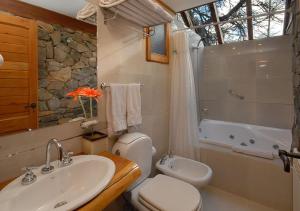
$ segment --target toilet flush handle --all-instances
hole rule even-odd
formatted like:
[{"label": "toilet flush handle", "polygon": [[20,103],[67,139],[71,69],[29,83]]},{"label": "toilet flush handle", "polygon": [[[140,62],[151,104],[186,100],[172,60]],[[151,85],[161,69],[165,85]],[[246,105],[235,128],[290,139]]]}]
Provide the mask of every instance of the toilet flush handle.
[{"label": "toilet flush handle", "polygon": [[116,155],[120,156],[120,154],[121,154],[119,149],[118,148],[115,152]]}]

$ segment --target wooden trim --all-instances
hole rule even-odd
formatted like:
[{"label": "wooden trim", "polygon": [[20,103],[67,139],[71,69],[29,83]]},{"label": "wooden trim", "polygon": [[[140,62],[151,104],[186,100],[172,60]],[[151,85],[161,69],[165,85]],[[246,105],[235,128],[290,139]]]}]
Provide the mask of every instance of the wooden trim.
[{"label": "wooden trim", "polygon": [[[146,40],[146,60],[150,62],[155,62],[165,64],[169,64],[170,39],[170,24],[164,24],[166,35],[166,39],[165,49],[166,55],[164,55],[156,54],[152,53],[151,46],[151,37],[147,37]],[[149,27],[144,29],[148,33],[150,32],[150,28]]]},{"label": "wooden trim", "polygon": [[[209,6],[211,12],[212,22],[218,23],[219,22],[220,22],[215,3],[211,3],[207,6]],[[220,24],[216,24],[218,25],[214,25],[217,36],[218,42],[219,44],[223,44],[224,42],[223,35]]]},{"label": "wooden trim", "polygon": [[[30,25],[31,25],[30,29],[29,30],[29,42],[30,50],[29,55],[30,65],[28,74],[29,74],[30,81],[29,100],[29,104],[38,102],[38,52],[38,44],[37,25],[36,21],[31,21]],[[34,109],[30,109],[30,125],[31,129],[34,129],[38,128],[38,106]]]},{"label": "wooden trim", "polygon": [[[290,20],[290,13],[288,12],[286,12],[284,16],[284,20],[283,33],[284,35],[287,34],[288,28]],[[291,8],[291,0],[286,0],[285,9],[287,10]]]},{"label": "wooden trim", "polygon": [[63,26],[68,27],[75,30],[78,30],[89,33],[96,34],[97,28],[97,27],[91,24],[86,23],[82,21],[77,20],[68,16],[63,15],[49,10],[16,0],[0,0],[0,9],[7,12],[11,13],[15,15],[31,19],[43,21],[47,23],[54,24],[59,24]]},{"label": "wooden trim", "polygon": [[[247,21],[248,37],[249,40],[253,40],[253,22],[252,18],[248,18]],[[246,0],[246,7],[247,17],[253,16],[252,15],[252,4],[251,0]]]},{"label": "wooden trim", "polygon": [[154,0],[159,4],[163,7],[163,8],[169,12],[173,13],[173,15],[176,15],[176,11],[175,11],[168,5],[162,1],[160,0]]},{"label": "wooden trim", "polygon": [[187,16],[185,12],[180,12],[180,13],[185,24],[189,29],[190,26]]}]

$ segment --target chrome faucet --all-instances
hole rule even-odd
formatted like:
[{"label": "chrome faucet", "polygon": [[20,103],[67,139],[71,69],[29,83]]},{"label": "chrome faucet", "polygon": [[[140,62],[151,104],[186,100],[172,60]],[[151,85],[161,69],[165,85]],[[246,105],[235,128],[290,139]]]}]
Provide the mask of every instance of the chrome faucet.
[{"label": "chrome faucet", "polygon": [[169,153],[163,156],[160,161],[160,165],[164,165],[167,160],[170,159],[174,158],[172,151],[170,149]]},{"label": "chrome faucet", "polygon": [[168,155],[164,155],[161,159],[160,161],[160,165],[164,165],[167,159],[168,159]]},{"label": "chrome faucet", "polygon": [[46,162],[45,166],[41,169],[41,173],[43,174],[47,174],[53,171],[54,170],[54,166],[51,166],[50,163],[51,159],[50,158],[50,150],[52,145],[55,145],[58,150],[59,155],[59,159],[61,163],[63,160],[63,156],[64,154],[62,146],[58,141],[57,139],[52,139],[48,142],[47,146],[46,157]]}]

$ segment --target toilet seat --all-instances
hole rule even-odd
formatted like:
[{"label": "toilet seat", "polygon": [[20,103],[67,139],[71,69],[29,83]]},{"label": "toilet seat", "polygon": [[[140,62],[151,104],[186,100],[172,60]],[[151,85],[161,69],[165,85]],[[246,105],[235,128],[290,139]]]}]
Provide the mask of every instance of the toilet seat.
[{"label": "toilet seat", "polygon": [[180,180],[164,175],[158,174],[152,179],[148,180],[146,184],[142,185],[138,193],[138,201],[144,206],[150,210],[155,211],[165,210],[166,211],[195,211],[199,210],[202,206],[202,202],[201,197],[199,192],[196,188],[189,184]]}]

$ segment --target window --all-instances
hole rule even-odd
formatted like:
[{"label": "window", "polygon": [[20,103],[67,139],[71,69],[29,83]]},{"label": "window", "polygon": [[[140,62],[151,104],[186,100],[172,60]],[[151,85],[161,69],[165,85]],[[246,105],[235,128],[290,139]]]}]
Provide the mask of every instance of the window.
[{"label": "window", "polygon": [[278,36],[285,34],[286,27],[285,23],[285,19],[287,15],[286,6],[288,0],[218,0],[214,3],[212,3],[188,10],[181,13],[186,25],[195,28],[195,32],[199,34],[204,45],[205,46],[227,43],[247,40],[258,39],[269,37]]}]

